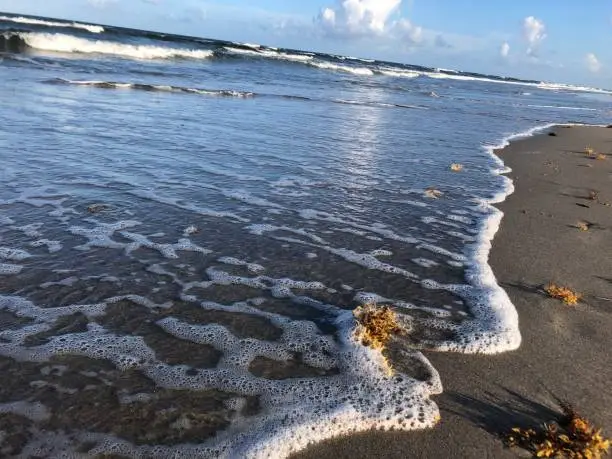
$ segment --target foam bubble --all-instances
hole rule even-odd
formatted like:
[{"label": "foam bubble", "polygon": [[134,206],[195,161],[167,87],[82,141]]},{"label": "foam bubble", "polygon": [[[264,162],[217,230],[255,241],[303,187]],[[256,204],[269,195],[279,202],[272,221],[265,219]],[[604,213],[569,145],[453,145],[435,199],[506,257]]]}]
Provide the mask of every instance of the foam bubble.
[{"label": "foam bubble", "polygon": [[225,264],[239,266],[245,266],[250,272],[255,273],[260,273],[266,270],[264,267],[258,264],[246,262],[246,261],[231,257],[222,257],[218,259],[218,261]]},{"label": "foam bubble", "polygon": [[32,256],[24,250],[6,247],[0,247],[0,259],[12,261],[22,261]]},{"label": "foam bubble", "polygon": [[177,251],[184,251],[197,252],[203,254],[213,253],[212,251],[201,247],[195,244],[187,238],[181,238],[177,243],[169,244],[155,243],[145,236],[140,234],[125,231],[121,231],[120,234],[125,238],[134,241],[125,246],[126,253],[129,254],[143,247],[152,249],[157,251],[166,258],[173,259],[179,258]]},{"label": "foam bubble", "polygon": [[0,275],[13,275],[18,274],[22,271],[23,267],[19,265],[0,263]]},{"label": "foam bubble", "polygon": [[41,239],[30,243],[30,246],[35,247],[37,247],[46,246],[50,254],[51,253],[55,253],[61,251],[62,247],[62,245],[59,241],[55,241],[46,239]]}]

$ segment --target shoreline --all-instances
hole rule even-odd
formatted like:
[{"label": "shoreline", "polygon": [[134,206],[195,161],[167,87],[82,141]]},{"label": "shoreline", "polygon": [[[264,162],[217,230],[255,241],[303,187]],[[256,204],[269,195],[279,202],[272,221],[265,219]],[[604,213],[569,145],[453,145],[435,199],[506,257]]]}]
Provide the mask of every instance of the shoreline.
[{"label": "shoreline", "polygon": [[[440,408],[442,420],[439,426],[431,430],[407,432],[369,432],[317,444],[297,454],[292,458],[439,457],[495,458],[530,457],[528,452],[504,448],[499,434],[515,426],[525,426],[550,421],[558,410],[558,399],[568,401],[603,430],[605,436],[612,434],[612,413],[607,412],[606,407],[612,406],[612,395],[605,392],[612,373],[606,364],[609,360],[605,347],[612,339],[612,260],[604,255],[612,253],[612,194],[612,130],[605,127],[566,124],[540,126],[524,133],[509,136],[498,146],[490,147],[490,152],[511,170],[502,171],[514,182],[514,190],[502,203],[488,202],[503,212],[504,216],[492,242],[488,265],[516,308],[523,342],[518,350],[496,355],[477,355],[429,352],[424,353],[441,375],[444,393],[433,398]],[[542,294],[541,287],[550,281],[573,287],[585,295],[584,300],[574,309]],[[584,152],[587,145],[608,155],[606,160],[589,159]],[[580,220],[593,225],[583,232],[574,226]],[[589,199],[590,189],[598,192],[597,202]]]}]

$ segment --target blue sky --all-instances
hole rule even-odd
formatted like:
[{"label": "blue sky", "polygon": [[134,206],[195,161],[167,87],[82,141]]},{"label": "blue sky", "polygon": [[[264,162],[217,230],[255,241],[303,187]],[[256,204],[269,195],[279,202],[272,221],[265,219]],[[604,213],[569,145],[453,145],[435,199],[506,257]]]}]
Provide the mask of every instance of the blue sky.
[{"label": "blue sky", "polygon": [[438,67],[612,88],[612,0],[589,0],[582,2],[566,0],[515,0],[511,2],[475,0],[226,0],[0,0],[0,11],[47,16],[215,38],[344,54]]}]

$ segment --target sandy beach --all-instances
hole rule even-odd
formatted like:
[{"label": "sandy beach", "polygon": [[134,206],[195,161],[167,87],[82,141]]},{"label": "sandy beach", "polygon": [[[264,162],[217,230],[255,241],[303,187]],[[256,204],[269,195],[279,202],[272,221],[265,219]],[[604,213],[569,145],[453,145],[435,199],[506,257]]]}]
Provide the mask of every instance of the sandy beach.
[{"label": "sandy beach", "polygon": [[[519,313],[523,343],[518,351],[493,356],[448,354],[427,352],[427,356],[441,375],[445,393],[435,399],[441,409],[442,421],[434,430],[406,433],[367,433],[323,443],[299,454],[293,458],[388,458],[411,457],[434,458],[496,458],[529,457],[529,452],[505,449],[499,434],[515,426],[529,426],[552,420],[558,411],[557,399],[566,400],[603,429],[608,437],[612,432],[612,394],[609,381],[612,373],[609,349],[612,335],[612,129],[581,126],[558,126],[540,135],[515,142],[498,153],[513,172],[509,174],[516,187],[515,193],[498,207],[505,213],[500,230],[495,237],[490,262],[498,281],[506,290]],[[568,286],[584,295],[578,307],[570,307],[545,295],[541,288],[550,282]],[[585,153],[587,145],[605,156],[598,159],[588,157]],[[575,226],[581,222],[589,227],[584,232]]]}]

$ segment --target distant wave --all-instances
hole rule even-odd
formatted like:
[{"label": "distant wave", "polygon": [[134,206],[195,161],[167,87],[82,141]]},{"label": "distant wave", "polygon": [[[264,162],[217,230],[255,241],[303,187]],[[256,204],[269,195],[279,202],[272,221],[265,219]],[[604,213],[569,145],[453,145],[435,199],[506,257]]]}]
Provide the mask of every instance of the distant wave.
[{"label": "distant wave", "polygon": [[575,110],[592,111],[596,111],[598,110],[594,108],[578,107],[567,106],[545,105],[539,105],[529,104],[531,105],[527,105],[527,107],[534,108],[554,109],[565,110]]},{"label": "distant wave", "polygon": [[92,33],[101,33],[106,30],[101,26],[92,25],[79,23],[75,22],[59,22],[47,21],[36,19],[24,17],[14,17],[0,16],[0,21],[12,22],[17,23],[23,24],[38,25],[50,27],[60,27],[80,29],[88,31]]},{"label": "distant wave", "polygon": [[206,96],[219,96],[245,98],[254,97],[255,93],[230,90],[214,90],[165,85],[160,85],[137,83],[115,82],[88,80],[71,80],[59,78],[54,79],[48,80],[45,83],[54,84],[61,84],[93,87],[107,89],[131,89],[145,91],[156,92],[154,91],[205,95]]},{"label": "distant wave", "polygon": [[[308,62],[314,58],[310,55],[294,54],[284,53],[276,50],[266,49],[265,50],[257,48],[257,50],[253,49],[243,49],[226,46],[223,50],[232,54],[255,57],[283,60],[302,62]],[[254,48],[255,45],[244,44],[241,46],[249,46],[250,48]]]},{"label": "distant wave", "polygon": [[130,90],[137,90],[151,92],[159,92],[193,94],[208,96],[233,97],[240,98],[263,97],[281,98],[290,100],[309,101],[330,102],[338,104],[355,105],[386,108],[421,109],[428,109],[428,107],[415,105],[401,104],[395,104],[372,101],[364,101],[341,99],[314,99],[307,97],[296,95],[274,94],[257,93],[231,90],[216,90],[156,84],[86,80],[72,80],[60,78],[55,78],[44,81],[48,84],[81,86],[105,89]]},{"label": "distant wave", "polygon": [[418,77],[422,75],[422,73],[416,71],[408,70],[404,70],[397,68],[395,69],[387,67],[379,67],[376,72],[377,73],[387,76],[402,78],[414,78]]},{"label": "distant wave", "polygon": [[436,72],[443,72],[448,73],[455,74],[459,73],[459,71],[451,69],[439,68],[435,68]]},{"label": "distant wave", "polygon": [[354,67],[345,65],[341,65],[323,61],[311,61],[310,65],[321,69],[339,71],[353,74],[363,76],[370,76],[374,75],[374,71],[367,67]]},{"label": "distant wave", "polygon": [[[313,67],[326,70],[338,71],[363,76],[370,76],[376,74],[373,70],[367,67],[354,66],[338,64],[322,60],[316,59],[312,53],[307,53],[299,54],[282,52],[272,48],[262,49],[263,48],[253,49],[252,44],[250,49],[246,49],[229,46],[223,47],[223,52],[236,55],[243,56],[264,58],[297,62],[307,64]],[[243,43],[237,45],[245,46]]]},{"label": "distant wave", "polygon": [[586,92],[602,94],[607,94],[612,95],[612,90],[608,90],[604,89],[573,85],[556,83],[547,83],[543,82],[538,85],[541,89],[555,90],[560,91],[558,90],[567,91]]},{"label": "distant wave", "polygon": [[237,44],[241,45],[241,46],[253,49],[258,49],[262,48],[262,45],[254,43],[243,43],[237,42]]},{"label": "distant wave", "polygon": [[107,54],[138,59],[161,59],[178,57],[183,58],[202,59],[211,57],[214,53],[209,50],[199,50],[148,45],[134,45],[102,40],[91,40],[70,35],[57,33],[17,32],[8,32],[0,35],[0,50],[6,47],[8,51],[22,52],[28,48],[56,52],[94,54]]},{"label": "distant wave", "polygon": [[[187,37],[179,37],[183,43],[191,43],[194,48],[181,47],[178,45],[170,46],[165,42],[166,36],[152,33],[151,40],[162,36],[157,43],[149,40],[142,44],[127,43],[108,39],[98,40],[62,33],[19,31],[12,30],[0,34],[0,52],[21,53],[34,49],[45,51],[68,53],[112,55],[135,59],[166,59],[171,58],[204,59],[227,56],[260,58],[298,63],[323,70],[347,73],[363,77],[382,76],[397,78],[424,78],[505,84],[556,91],[585,92],[612,95],[612,91],[589,87],[531,81],[461,72],[442,68],[435,69],[372,61],[365,59],[309,53],[300,51],[281,50],[256,44],[221,42],[209,40],[207,44],[208,49],[199,49],[203,42]],[[64,23],[19,17],[0,16],[1,20],[39,25],[63,27],[75,27],[98,33],[103,31],[111,34],[115,29],[76,23]]]}]

